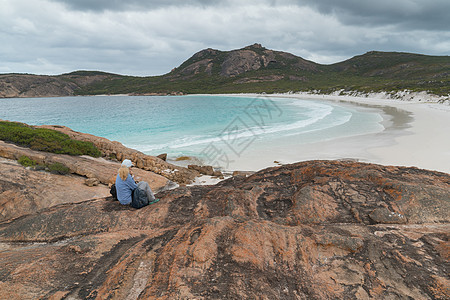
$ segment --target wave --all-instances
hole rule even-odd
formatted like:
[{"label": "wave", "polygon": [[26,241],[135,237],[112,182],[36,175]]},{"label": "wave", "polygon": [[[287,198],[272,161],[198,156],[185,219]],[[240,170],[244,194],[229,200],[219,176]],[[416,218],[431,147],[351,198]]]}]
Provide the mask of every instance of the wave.
[{"label": "wave", "polygon": [[276,133],[284,131],[291,131],[301,129],[314,124],[324,119],[332,114],[334,110],[333,106],[317,104],[319,105],[313,105],[307,106],[303,105],[295,105],[304,108],[311,109],[311,106],[315,109],[305,112],[300,113],[307,116],[307,119],[302,120],[289,124],[282,124],[275,126],[271,128],[270,127],[262,132],[268,134],[272,133]]},{"label": "wave", "polygon": [[192,146],[203,144],[208,144],[213,142],[217,142],[221,141],[221,137],[211,137],[199,135],[200,136],[190,136],[178,139],[168,143],[148,145],[143,145],[139,144],[133,145],[126,145],[129,147],[137,149],[137,150],[146,152],[155,150],[164,149],[174,149]]},{"label": "wave", "polygon": [[330,122],[326,125],[324,125],[320,127],[308,130],[305,130],[301,132],[296,132],[285,135],[287,136],[291,136],[295,135],[309,133],[324,130],[339,126],[348,123],[351,119],[353,115],[353,114],[350,113],[333,122]]},{"label": "wave", "polygon": [[228,125],[223,131],[214,135],[192,135],[177,139],[168,143],[148,145],[137,144],[128,146],[144,152],[149,152],[157,150],[186,148],[194,146],[226,142],[228,138],[235,140],[252,137],[263,137],[267,135],[284,132],[288,132],[292,131],[294,133],[283,135],[291,135],[318,130],[324,129],[343,124],[349,121],[352,114],[348,113],[336,121],[331,121],[325,126],[321,126],[315,129],[305,130],[308,126],[311,126],[323,120],[333,114],[334,109],[332,106],[315,103],[308,103],[308,105],[304,104],[295,105],[305,109],[299,113],[303,119],[292,123],[284,124],[267,125],[262,127],[256,125],[250,126],[243,119],[234,119],[241,125],[241,129],[227,132]]}]

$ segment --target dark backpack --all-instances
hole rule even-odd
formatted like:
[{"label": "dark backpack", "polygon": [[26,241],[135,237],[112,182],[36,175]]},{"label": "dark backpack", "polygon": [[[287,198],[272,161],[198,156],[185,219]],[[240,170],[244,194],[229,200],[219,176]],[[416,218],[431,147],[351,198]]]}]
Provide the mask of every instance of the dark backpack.
[{"label": "dark backpack", "polygon": [[112,196],[114,200],[118,200],[117,196],[117,192],[115,184],[112,184],[111,188],[110,189],[110,193]]},{"label": "dark backpack", "polygon": [[145,191],[138,188],[137,188],[133,191],[132,195],[132,199],[131,206],[138,209],[148,205],[149,203],[149,199],[148,201],[147,195]]}]

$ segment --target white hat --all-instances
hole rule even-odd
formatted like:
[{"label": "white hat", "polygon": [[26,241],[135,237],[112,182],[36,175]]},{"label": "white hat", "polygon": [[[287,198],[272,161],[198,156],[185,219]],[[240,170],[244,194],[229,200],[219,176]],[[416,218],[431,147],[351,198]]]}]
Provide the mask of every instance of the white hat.
[{"label": "white hat", "polygon": [[127,159],[123,160],[123,161],[121,165],[124,166],[128,167],[129,168],[133,166],[133,164],[131,160]]}]

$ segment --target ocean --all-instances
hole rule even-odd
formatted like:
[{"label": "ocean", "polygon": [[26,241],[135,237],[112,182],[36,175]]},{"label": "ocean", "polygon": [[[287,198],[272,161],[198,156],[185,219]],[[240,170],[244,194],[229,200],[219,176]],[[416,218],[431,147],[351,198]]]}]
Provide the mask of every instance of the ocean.
[{"label": "ocean", "polygon": [[[245,96],[226,96],[191,95],[187,96],[103,96],[0,99],[0,119],[23,122],[32,125],[63,125],[78,131],[100,136],[120,142],[127,146],[151,155],[166,153],[173,159],[180,156],[194,156],[200,158],[204,163],[224,168],[237,164],[246,157],[258,156],[260,152],[276,147],[279,152],[283,145],[300,148],[304,145],[343,138],[380,132],[384,130],[382,113],[380,109],[360,107],[336,102],[273,97],[265,95],[255,97]],[[272,161],[278,159],[273,156]]]}]

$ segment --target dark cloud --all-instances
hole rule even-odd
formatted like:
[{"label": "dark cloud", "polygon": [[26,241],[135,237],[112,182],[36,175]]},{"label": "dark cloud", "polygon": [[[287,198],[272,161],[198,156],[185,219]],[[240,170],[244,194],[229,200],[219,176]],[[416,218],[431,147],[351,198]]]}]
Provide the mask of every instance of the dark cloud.
[{"label": "dark cloud", "polygon": [[450,30],[449,16],[450,8],[450,1],[446,0],[380,0],[372,1],[350,0],[316,0],[314,1],[297,1],[317,9],[322,13],[335,15],[339,20],[345,24],[368,26],[397,25],[403,28],[433,30]]},{"label": "dark cloud", "polygon": [[450,5],[450,0],[370,0],[316,0],[312,1],[308,0],[250,0],[244,1],[226,0],[116,0],[49,0],[56,3],[61,3],[72,9],[83,11],[111,11],[128,10],[133,11],[157,9],[163,7],[197,6],[206,7],[222,6],[234,7],[238,9],[243,5],[251,4],[275,7],[286,5],[312,8],[317,10],[323,14],[336,16],[339,20],[345,24],[364,26],[394,25],[411,28],[419,28],[429,30],[448,30],[450,27],[449,17]]}]

